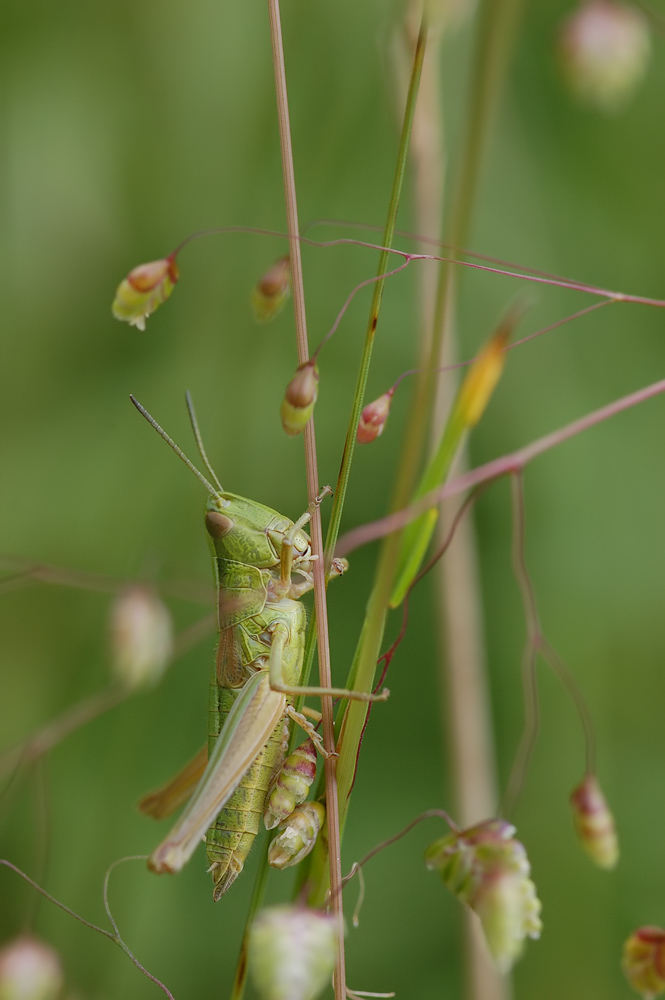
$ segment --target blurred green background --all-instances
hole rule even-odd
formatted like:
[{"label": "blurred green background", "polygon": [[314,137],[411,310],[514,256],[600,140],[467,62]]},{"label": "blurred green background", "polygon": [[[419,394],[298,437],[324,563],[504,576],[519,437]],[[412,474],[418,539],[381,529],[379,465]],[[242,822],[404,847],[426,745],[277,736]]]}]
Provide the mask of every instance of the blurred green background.
[{"label": "blurred green background", "polygon": [[[0,17],[2,218],[0,237],[3,331],[0,377],[0,550],[48,563],[133,579],[210,581],[201,489],[133,411],[127,393],[134,392],[187,451],[193,452],[182,395],[192,390],[212,460],[225,486],[295,516],[306,506],[302,439],[286,439],[276,418],[283,389],[296,363],[290,307],[268,328],[255,325],[248,306],[252,285],[285,245],[266,236],[232,235],[196,242],[181,257],[182,283],[142,334],[111,319],[114,286],[133,265],[162,256],[194,229],[234,223],[282,230],[285,226],[266,8],[262,2],[119,0],[112,4],[5,0]],[[665,922],[664,527],[663,401],[655,399],[534,462],[526,474],[527,550],[547,634],[573,670],[591,706],[598,732],[600,776],[614,809],[622,845],[622,863],[611,876],[592,868],[574,842],[566,795],[583,774],[582,738],[572,708],[553,677],[541,671],[542,731],[516,822],[530,853],[546,930],[515,970],[516,998],[612,1000],[630,995],[619,969],[619,945],[636,924]],[[610,119],[578,107],[560,84],[552,49],[557,25],[572,5],[562,0],[527,3],[474,217],[471,248],[626,292],[665,297],[664,43],[657,37],[646,81],[626,112]],[[100,889],[106,866],[122,855],[150,852],[162,830],[136,812],[137,799],[172,773],[203,742],[212,635],[174,666],[159,689],[123,705],[65,741],[47,760],[47,823],[38,781],[28,775],[1,808],[1,853],[44,881],[49,891],[95,923],[104,923]],[[393,74],[388,51],[399,5],[380,0],[286,3],[283,17],[301,219],[336,218],[383,224],[396,151]],[[473,465],[497,456],[664,375],[663,315],[655,309],[623,305],[586,317],[514,352],[500,387],[470,445]],[[431,592],[423,585],[389,680],[392,700],[372,713],[344,845],[344,868],[424,808],[449,805]],[[440,830],[432,823],[371,863],[360,928],[347,934],[349,985],[414,998],[461,997],[460,906],[422,866],[421,850]],[[107,681],[105,596],[35,584],[0,599],[0,731],[7,746]],[[213,906],[202,851],[177,878],[157,879],[136,862],[113,874],[110,903],[135,955],[181,999],[228,995],[251,886],[253,865],[227,898]],[[499,772],[505,783],[521,726],[520,657],[525,623],[510,566],[510,504],[505,482],[486,493],[476,512]],[[80,998],[155,997],[155,988],[110,944],[42,901],[34,928],[63,954],[69,994]],[[323,355],[317,422],[321,483],[336,478],[370,293],[362,292]],[[311,342],[327,330],[351,288],[376,270],[374,252],[350,247],[303,251]],[[416,361],[416,265],[388,284],[368,393],[373,399]],[[409,395],[405,386],[381,441],[357,454],[344,526],[348,528],[385,512]],[[351,573],[329,591],[335,677],[342,683],[355,644],[375,558],[372,548],[354,554]],[[514,280],[469,271],[463,277],[460,323],[463,356],[470,357],[521,286]],[[464,113],[472,24],[444,48],[445,108],[453,157]],[[5,870],[0,872],[1,940],[17,935],[35,901],[28,886]],[[540,288],[520,332],[529,333],[592,302],[578,293]],[[207,607],[182,601],[171,604],[179,628],[197,620]],[[271,878],[270,898],[286,899],[290,876]],[[399,222],[412,224],[407,192]]]}]

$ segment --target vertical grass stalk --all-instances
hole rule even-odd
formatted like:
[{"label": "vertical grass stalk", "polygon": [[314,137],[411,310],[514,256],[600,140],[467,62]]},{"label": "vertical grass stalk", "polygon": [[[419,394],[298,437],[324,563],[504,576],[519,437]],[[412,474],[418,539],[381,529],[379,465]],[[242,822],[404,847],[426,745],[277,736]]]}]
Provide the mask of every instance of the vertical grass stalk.
[{"label": "vertical grass stalk", "polygon": [[[397,548],[391,538],[386,545],[392,550],[387,565],[380,564],[357,649],[346,686],[358,690],[370,692],[384,629],[386,610],[396,562]],[[331,555],[337,539],[356,440],[356,433],[363,402],[385,282],[379,279],[374,287],[365,340],[326,543],[326,553]],[[388,249],[392,244],[405,173],[412,127],[428,36],[428,24],[423,14],[415,47],[386,224],[383,237],[383,246]],[[367,713],[367,704],[359,702],[350,702],[336,731],[339,757],[337,766],[340,824],[343,829],[356,763],[358,748]],[[310,901],[315,904],[324,898],[328,886],[325,874],[325,848],[318,845],[310,864],[308,878],[312,886]],[[384,276],[389,268],[390,255],[386,249],[381,252],[377,275]],[[335,892],[331,883],[331,896]]]},{"label": "vertical grass stalk", "polygon": [[[286,209],[289,238],[298,359],[300,365],[309,358],[302,265],[300,250],[297,203],[280,14],[279,0],[268,0]],[[329,850],[329,874],[331,889],[331,906],[338,922],[339,942],[334,980],[336,1000],[346,1000],[343,905],[341,889],[341,856],[335,757],[328,757],[325,762],[326,809]],[[314,506],[311,520],[313,553],[319,557],[314,566],[314,596],[319,656],[319,685],[328,688],[332,686],[328,632],[323,544],[320,510]],[[305,429],[305,451],[308,499],[311,504],[319,491],[314,422],[311,418]],[[324,746],[331,753],[335,750],[332,697],[322,697]]]}]

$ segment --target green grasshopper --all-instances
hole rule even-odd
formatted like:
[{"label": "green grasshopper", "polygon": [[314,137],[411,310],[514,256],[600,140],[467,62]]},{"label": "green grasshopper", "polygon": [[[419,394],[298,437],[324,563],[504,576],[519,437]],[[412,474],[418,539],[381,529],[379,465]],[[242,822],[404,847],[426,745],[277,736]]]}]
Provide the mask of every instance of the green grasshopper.
[{"label": "green grasshopper", "polygon": [[[164,841],[152,852],[148,867],[159,873],[180,871],[204,835],[214,884],[213,899],[220,899],[240,873],[258,830],[267,794],[280,769],[288,740],[288,717],[304,729],[325,756],[321,739],[307,719],[292,706],[295,695],[328,695],[366,701],[386,699],[388,690],[375,695],[332,688],[300,687],[306,631],[306,611],[298,599],[313,587],[313,556],[309,537],[302,529],[312,515],[310,509],[295,522],[258,502],[224,491],[207,458],[189,395],[187,403],[199,452],[217,487],[212,485],[133,396],[131,401],[208,490],[205,524],[211,547],[217,592],[219,642],[210,686],[208,754],[200,753],[172,781],[142,801],[141,810],[158,818],[168,815],[192,793],[186,808]],[[330,576],[340,575],[346,567],[345,561],[334,560]]]}]

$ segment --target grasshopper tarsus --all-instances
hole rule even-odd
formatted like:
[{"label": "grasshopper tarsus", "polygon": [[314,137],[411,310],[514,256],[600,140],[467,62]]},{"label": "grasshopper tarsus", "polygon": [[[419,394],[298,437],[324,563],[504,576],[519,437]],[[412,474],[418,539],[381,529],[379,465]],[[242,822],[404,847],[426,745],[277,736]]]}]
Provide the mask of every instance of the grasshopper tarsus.
[{"label": "grasshopper tarsus", "polygon": [[323,501],[327,496],[333,496],[333,491],[330,485],[325,485],[320,491],[317,495],[312,502],[311,506],[318,507]]}]

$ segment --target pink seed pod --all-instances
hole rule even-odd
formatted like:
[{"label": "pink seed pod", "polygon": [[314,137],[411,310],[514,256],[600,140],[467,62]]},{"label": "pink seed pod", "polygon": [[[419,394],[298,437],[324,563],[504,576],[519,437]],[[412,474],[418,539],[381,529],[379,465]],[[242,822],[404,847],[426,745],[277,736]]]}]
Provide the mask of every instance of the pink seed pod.
[{"label": "pink seed pod", "polygon": [[163,259],[139,265],[130,272],[117,288],[112,307],[113,317],[125,321],[141,330],[145,330],[145,321],[171,294],[179,276],[179,272],[174,258],[169,257]]},{"label": "pink seed pod", "polygon": [[309,738],[291,754],[284,762],[272,784],[266,799],[263,819],[266,829],[273,829],[290,815],[296,807],[305,801],[316,775],[317,754],[313,741]]},{"label": "pink seed pod", "polygon": [[615,868],[619,858],[619,847],[613,818],[596,778],[592,775],[587,775],[580,785],[573,790],[570,797],[575,829],[581,844],[589,856],[597,866],[606,869]]},{"label": "pink seed pod", "polygon": [[117,681],[126,689],[135,691],[152,687],[159,682],[171,658],[173,650],[173,632],[170,614],[160,598],[148,587],[136,585],[126,589],[113,603],[110,615],[110,637],[112,673]]},{"label": "pink seed pod", "polygon": [[463,831],[456,831],[436,841],[427,848],[425,856],[426,867],[439,871],[445,885],[455,896],[478,914],[491,953],[500,971],[507,972],[521,954],[527,937],[539,938],[542,927],[540,916],[541,904],[537,897],[535,885],[530,878],[530,866],[524,846],[514,838],[515,828],[505,821],[495,818]]},{"label": "pink seed pod", "polygon": [[357,430],[356,439],[358,443],[370,443],[382,435],[390,410],[394,390],[393,388],[364,407],[361,414]]},{"label": "pink seed pod", "polygon": [[574,95],[585,104],[610,113],[618,110],[625,104],[641,81],[646,71],[651,45],[647,19],[636,7],[617,3],[612,0],[589,0],[563,22],[559,38],[559,59],[564,77]]},{"label": "pink seed pod", "polygon": [[249,972],[261,1000],[314,1000],[329,982],[334,968],[338,945],[338,925],[335,917],[306,907],[285,905],[268,908],[259,912],[249,931],[248,952]]},{"label": "pink seed pod", "polygon": [[643,926],[634,931],[624,943],[622,959],[622,968],[630,986],[646,1000],[650,1000],[665,992],[665,930],[655,926]]},{"label": "pink seed pod", "polygon": [[0,950],[0,999],[5,1000],[55,1000],[60,996],[64,981],[63,971],[59,957],[55,950],[43,942],[29,935],[25,935],[15,939]]},{"label": "pink seed pod", "polygon": [[308,360],[297,369],[296,373],[288,385],[281,406],[281,415],[282,425],[286,433],[290,436],[295,436],[303,431],[312,414],[318,394],[319,371],[317,365]]},{"label": "pink seed pod", "polygon": [[290,258],[286,256],[276,261],[262,277],[253,290],[251,299],[254,315],[258,323],[266,323],[273,319],[282,309],[290,293]]},{"label": "pink seed pod", "polygon": [[273,868],[282,869],[296,865],[310,853],[315,844],[325,818],[325,808],[321,803],[315,801],[304,803],[296,809],[281,823],[279,828],[282,832],[271,842],[268,855],[269,863]]}]

